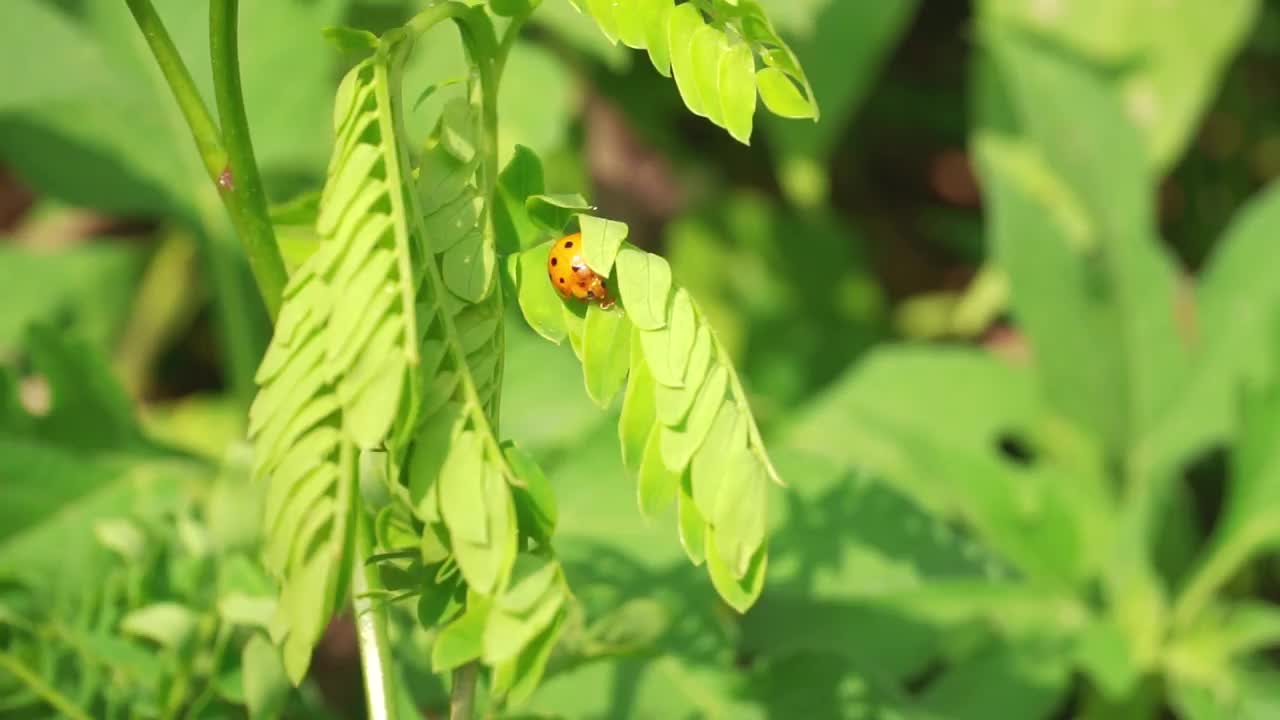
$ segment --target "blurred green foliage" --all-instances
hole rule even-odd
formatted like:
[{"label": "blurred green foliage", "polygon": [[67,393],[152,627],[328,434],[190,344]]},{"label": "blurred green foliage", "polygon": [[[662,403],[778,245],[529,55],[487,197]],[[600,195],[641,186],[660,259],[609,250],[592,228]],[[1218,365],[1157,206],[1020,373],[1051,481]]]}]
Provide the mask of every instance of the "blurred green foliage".
[{"label": "blurred green foliage", "polygon": [[[823,115],[817,124],[759,113],[750,148],[685,109],[679,87],[640,53],[612,43],[570,0],[545,0],[513,51],[500,98],[500,159],[504,166],[522,144],[543,159],[546,193],[580,193],[632,226],[631,243],[664,255],[732,356],[788,489],[770,488],[770,576],[756,608],[736,616],[680,550],[675,512],[644,518],[617,447],[617,404],[602,413],[588,395],[572,352],[539,339],[516,311],[507,312],[503,428],[540,462],[558,498],[557,550],[574,596],[543,684],[522,708],[488,708],[509,717],[939,718],[1178,717],[1194,720],[1274,717],[1278,710],[1280,487],[1280,287],[1274,273],[1280,198],[1269,184],[1280,171],[1280,8],[1251,0],[924,3],[911,0],[770,0],[761,2],[796,52]],[[123,4],[110,0],[9,0],[0,10],[0,161],[11,176],[0,191],[0,547],[0,717],[171,717],[351,717],[363,713],[347,618],[331,624],[301,689],[290,689],[266,629],[276,590],[259,566],[259,484],[249,483],[244,408],[269,332],[238,247],[174,105]],[[326,43],[321,29],[338,24],[381,32],[400,25],[423,4],[401,0],[285,0],[243,4],[241,46],[247,110],[269,195],[279,203],[320,188],[325,176],[334,90],[356,56]],[[405,75],[411,137],[425,138],[467,74],[456,32],[442,28],[424,37]],[[404,707],[440,712],[448,700],[413,603],[398,603],[392,616]],[[211,96],[203,5],[167,0],[156,4],[205,94]],[[314,240],[305,221],[281,237],[303,259]]]}]

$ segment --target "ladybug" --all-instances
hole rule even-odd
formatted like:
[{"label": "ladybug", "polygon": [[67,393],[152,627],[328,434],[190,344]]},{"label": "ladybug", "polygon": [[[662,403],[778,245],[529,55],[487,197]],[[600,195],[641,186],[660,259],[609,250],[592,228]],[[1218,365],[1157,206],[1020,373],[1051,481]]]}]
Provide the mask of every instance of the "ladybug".
[{"label": "ladybug", "polygon": [[594,300],[599,302],[601,308],[606,309],[613,305],[614,301],[609,292],[605,279],[590,268],[580,254],[581,234],[575,233],[563,237],[556,242],[550,250],[548,262],[548,274],[553,286],[561,297],[566,300],[574,297],[589,302]]}]

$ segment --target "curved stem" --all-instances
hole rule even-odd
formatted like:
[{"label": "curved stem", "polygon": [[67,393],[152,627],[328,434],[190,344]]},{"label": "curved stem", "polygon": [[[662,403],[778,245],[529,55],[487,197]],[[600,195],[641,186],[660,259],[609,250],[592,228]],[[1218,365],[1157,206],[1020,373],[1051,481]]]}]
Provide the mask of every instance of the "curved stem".
[{"label": "curved stem", "polygon": [[[274,238],[250,148],[247,154],[250,170],[240,170],[241,175],[248,173],[248,185],[237,181],[238,176],[231,168],[241,168],[245,160],[233,161],[228,146],[236,148],[237,155],[247,144],[247,122],[240,122],[233,141],[226,141],[201,97],[189,71],[150,0],[125,0],[191,132],[207,176],[216,188],[250,261],[259,293],[272,318],[276,315],[286,278],[286,274]],[[243,119],[243,103],[240,99],[238,62],[235,55],[235,4],[212,0],[211,5],[211,36],[215,87],[233,90],[224,94],[228,101],[235,97],[239,116]],[[225,126],[231,108],[220,89],[217,95]],[[256,186],[259,192],[256,203],[245,191]],[[234,85],[225,82],[234,76]]]},{"label": "curved stem", "polygon": [[497,49],[495,57],[495,79],[500,81],[512,47],[517,39],[521,30],[531,15],[532,9],[528,9],[512,17],[510,22],[504,31],[502,39]]},{"label": "curved stem", "polygon": [[243,242],[250,265],[269,313],[273,320],[278,314],[287,277],[268,212],[265,194],[254,155],[242,93],[238,60],[238,0],[210,0],[210,47],[215,94],[228,162],[217,178],[216,182]]},{"label": "curved stem", "polygon": [[450,696],[450,720],[472,720],[476,680],[478,672],[478,664],[473,660],[453,672],[453,685]]},{"label": "curved stem", "polygon": [[216,183],[227,163],[227,154],[223,147],[219,131],[190,74],[160,18],[149,0],[125,0],[155,59],[190,129],[209,178]]},{"label": "curved stem", "polygon": [[38,675],[16,658],[8,654],[0,654],[0,669],[7,671],[50,706],[64,716],[73,720],[89,720],[90,716],[77,707],[72,701],[46,682]]},{"label": "curved stem", "polygon": [[363,510],[356,510],[356,551],[353,558],[352,591],[356,630],[366,695],[367,713],[370,720],[395,720],[397,713],[396,697],[393,689],[391,649],[387,632],[386,601],[379,591],[385,592],[376,563],[367,563],[374,550],[373,530]]}]

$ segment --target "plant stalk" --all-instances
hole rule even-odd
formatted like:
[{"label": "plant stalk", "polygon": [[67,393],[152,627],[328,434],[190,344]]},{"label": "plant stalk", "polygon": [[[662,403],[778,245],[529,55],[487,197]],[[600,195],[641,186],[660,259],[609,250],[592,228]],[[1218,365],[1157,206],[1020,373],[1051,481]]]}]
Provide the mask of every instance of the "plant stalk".
[{"label": "plant stalk", "polygon": [[211,62],[216,100],[228,162],[215,181],[245,247],[247,257],[270,316],[274,320],[278,314],[287,277],[269,214],[265,194],[255,158],[244,105],[238,59],[238,0],[211,0],[209,22]]},{"label": "plant stalk", "polygon": [[125,0],[155,59],[190,129],[208,176],[215,182],[227,164],[228,159],[217,126],[199,94],[192,77],[161,20],[149,0]]},{"label": "plant stalk", "polygon": [[472,720],[474,712],[473,708],[474,704],[475,688],[478,671],[478,664],[473,661],[464,665],[453,672],[453,685],[450,696],[450,720]]},{"label": "plant stalk", "polygon": [[7,671],[55,710],[63,716],[75,720],[90,720],[90,716],[84,712],[55,688],[46,683],[41,677],[32,671],[24,664],[16,658],[8,654],[0,654],[0,669]]},{"label": "plant stalk", "polygon": [[211,0],[211,50],[216,92],[224,126],[231,138],[224,138],[198,91],[190,73],[150,0],[125,0],[167,83],[191,132],[207,176],[214,185],[242,243],[262,299],[272,320],[277,315],[287,276],[274,237],[248,135],[240,90],[235,19],[237,3]]},{"label": "plant stalk", "polygon": [[367,715],[370,720],[397,720],[397,707],[392,675],[393,669],[385,603],[385,592],[376,564],[366,562],[375,550],[373,530],[363,509],[357,509],[355,565],[352,576],[353,609],[366,697]]}]

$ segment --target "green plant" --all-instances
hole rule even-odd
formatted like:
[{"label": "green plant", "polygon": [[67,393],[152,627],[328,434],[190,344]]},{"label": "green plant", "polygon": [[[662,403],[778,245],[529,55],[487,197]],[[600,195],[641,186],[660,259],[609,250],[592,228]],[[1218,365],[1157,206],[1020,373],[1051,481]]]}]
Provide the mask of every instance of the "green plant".
[{"label": "green plant", "polygon": [[[957,676],[985,658],[1004,664],[1015,682],[1001,698],[1019,708],[1019,716],[1044,716],[1063,703],[1075,672],[1088,683],[1073,703],[1085,717],[1154,717],[1167,707],[1188,718],[1263,717],[1274,707],[1273,668],[1259,653],[1280,641],[1280,611],[1247,590],[1250,563],[1274,543],[1274,467],[1268,459],[1274,426],[1277,297],[1247,266],[1266,252],[1280,207],[1273,187],[1240,213],[1199,279],[1184,277],[1158,239],[1152,198],[1154,182],[1180,151],[1219,61],[1200,62],[1189,79],[1177,57],[1161,54],[1185,32],[1209,36],[1215,59],[1237,42],[1254,6],[1244,2],[1199,24],[1188,14],[1152,29],[1151,36],[1097,36],[1086,28],[1094,13],[1045,20],[1002,2],[989,2],[980,15],[983,54],[977,70],[978,126],[971,140],[989,204],[990,254],[1009,284],[1009,309],[1029,348],[1031,362],[1013,364],[976,349],[901,348],[878,351],[809,419],[794,429],[794,440],[822,455],[835,455],[874,470],[936,519],[960,521],[994,558],[992,567],[953,575],[939,569],[890,590],[883,600],[947,634],[977,622],[983,636],[955,658]],[[1231,456],[1222,509],[1207,533],[1188,517],[1194,502],[1181,472],[1195,460],[1222,446]],[[1118,72],[1109,63],[1141,58]],[[1108,5],[1122,16],[1138,5]]]},{"label": "green plant", "polygon": [[[1280,8],[1250,0],[926,3],[823,0],[274,0],[269,3],[83,0],[10,0],[0,11],[0,642],[0,717],[429,717],[1260,718],[1276,714],[1275,462],[1278,294],[1269,268],[1280,164],[1265,79],[1280,68]],[[550,241],[573,230],[619,306],[563,303],[546,281]]]},{"label": "green plant", "polygon": [[[247,249],[260,292],[277,326],[255,379],[261,388],[248,415],[257,477],[270,482],[265,501],[267,566],[284,584],[270,629],[290,680],[301,683],[322,630],[353,592],[371,714],[384,717],[395,709],[384,603],[417,597],[419,622],[441,628],[431,656],[436,672],[454,671],[454,716],[468,717],[478,661],[491,668],[490,690],[519,703],[538,682],[563,621],[569,589],[552,547],[556,508],[546,479],[531,457],[497,434],[503,359],[499,248],[521,248],[565,226],[583,201],[542,195],[537,156],[519,152],[503,178],[501,229],[494,216],[498,197],[498,84],[516,35],[538,2],[496,2],[490,7],[440,1],[382,37],[340,28],[331,35],[342,47],[368,54],[341,82],[334,105],[335,140],[325,186],[313,208],[317,242],[284,284],[240,99],[235,1],[210,5],[210,45],[221,131],[212,122],[161,20],[146,0],[129,5],[163,71]],[[641,509],[652,513],[679,495],[681,540],[695,565],[706,561],[714,585],[729,604],[743,612],[757,599],[764,581],[766,481],[777,479],[730,361],[685,291],[673,287],[665,260],[624,244],[627,226],[577,212],[586,259],[603,276],[616,272],[621,311],[568,305],[557,299],[538,268],[546,262],[547,244],[509,255],[509,284],[534,327],[557,342],[567,334],[582,361],[588,393],[604,407],[631,376],[620,428],[624,454],[639,477]],[[621,8],[593,7],[606,33],[619,30],[630,45],[646,45],[662,71],[669,55],[686,105],[748,140],[758,84],[766,103],[788,115],[818,115],[798,63],[755,3],[700,5],[649,2]],[[456,23],[469,58],[464,94],[446,104],[423,153],[405,133],[404,65],[417,37],[444,20]],[[500,41],[493,16],[510,18]],[[755,53],[768,66],[755,76]]]}]

